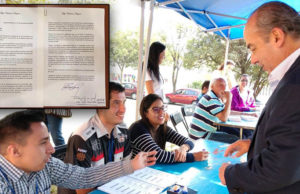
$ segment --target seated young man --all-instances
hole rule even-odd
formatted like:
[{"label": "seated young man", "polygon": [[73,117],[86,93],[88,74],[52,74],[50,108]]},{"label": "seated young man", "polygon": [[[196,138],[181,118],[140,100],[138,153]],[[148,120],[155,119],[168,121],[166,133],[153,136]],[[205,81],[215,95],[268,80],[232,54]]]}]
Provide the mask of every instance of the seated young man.
[{"label": "seated young man", "polygon": [[149,153],[143,153],[131,160],[112,162],[107,164],[89,168],[84,168],[64,163],[58,159],[50,157],[55,151],[50,142],[48,130],[44,122],[44,116],[43,112],[34,110],[26,110],[13,113],[0,120],[0,193],[13,193],[17,194],[34,193],[50,193],[51,184],[71,189],[88,188],[92,188],[110,181],[115,178],[131,173],[135,170],[140,169],[155,163],[155,157],[147,157],[147,155],[155,155],[157,152]]},{"label": "seated young man", "polygon": [[[68,144],[65,162],[78,165],[84,167],[96,166],[106,164],[109,162],[128,160],[131,158],[131,149],[128,137],[128,129],[123,127],[119,126],[123,121],[126,109],[125,104],[126,99],[125,94],[125,88],[118,83],[110,82],[109,87],[110,96],[109,103],[109,109],[97,109],[96,114],[74,132],[70,138]],[[63,194],[68,193],[86,193],[92,191],[94,188],[79,190],[76,191],[59,189],[59,193]]]},{"label": "seated young man", "polygon": [[209,80],[205,80],[207,81],[204,81],[201,87],[201,92],[198,96],[197,98],[197,102],[199,102],[200,99],[208,92],[209,88],[210,81]]}]

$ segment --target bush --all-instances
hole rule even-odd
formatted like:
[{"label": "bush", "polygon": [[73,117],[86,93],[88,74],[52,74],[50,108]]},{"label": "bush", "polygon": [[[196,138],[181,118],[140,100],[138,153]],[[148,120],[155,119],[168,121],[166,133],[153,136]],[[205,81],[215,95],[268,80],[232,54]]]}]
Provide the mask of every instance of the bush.
[{"label": "bush", "polygon": [[200,81],[196,81],[198,82],[193,82],[190,84],[188,84],[188,87],[191,88],[197,89],[201,90],[202,84],[204,82]]}]

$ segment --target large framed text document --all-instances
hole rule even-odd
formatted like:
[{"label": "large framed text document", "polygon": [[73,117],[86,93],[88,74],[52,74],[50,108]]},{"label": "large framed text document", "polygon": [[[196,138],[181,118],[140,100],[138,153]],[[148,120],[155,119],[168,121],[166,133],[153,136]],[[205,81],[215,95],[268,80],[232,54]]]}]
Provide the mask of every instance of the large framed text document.
[{"label": "large framed text document", "polygon": [[32,108],[37,107],[100,108],[108,107],[109,58],[109,5],[101,5],[0,5],[0,108]]}]

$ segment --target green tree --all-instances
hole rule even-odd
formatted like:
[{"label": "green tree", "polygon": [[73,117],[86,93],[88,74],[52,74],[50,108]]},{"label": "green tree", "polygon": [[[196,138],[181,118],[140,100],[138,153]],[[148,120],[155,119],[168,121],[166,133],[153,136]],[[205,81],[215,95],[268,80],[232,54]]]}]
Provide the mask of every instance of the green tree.
[{"label": "green tree", "polygon": [[238,80],[240,75],[243,74],[248,74],[252,77],[251,82],[250,84],[253,85],[254,94],[255,98],[256,98],[263,88],[268,84],[267,77],[268,77],[266,72],[260,66],[256,65],[251,65],[250,57],[247,47],[246,49],[246,44],[244,40],[240,39],[241,40],[235,40],[231,42],[230,51],[229,57],[236,62],[236,66],[235,71],[237,76],[236,79]]},{"label": "green tree", "polygon": [[58,3],[63,4],[91,4],[96,3],[94,4],[105,3],[109,3],[109,4],[114,2],[117,0],[58,0]]},{"label": "green tree", "polygon": [[190,39],[187,43],[187,52],[185,53],[184,62],[184,67],[188,69],[200,68],[204,66],[207,66],[212,71],[216,69],[218,65],[220,65],[224,60],[225,46],[225,42],[223,38],[219,36],[209,34],[205,34],[199,30],[196,33],[194,38]]},{"label": "green tree", "polygon": [[6,0],[6,4],[20,4],[25,3],[25,0]]},{"label": "green tree", "polygon": [[251,65],[250,69],[248,74],[252,76],[252,81],[250,81],[254,84],[251,84],[255,87],[253,87],[255,99],[257,97],[264,87],[268,85],[268,75],[263,69],[263,68],[257,65]]},{"label": "green tree", "polygon": [[139,50],[138,41],[138,37],[137,33],[133,32],[117,32],[113,37],[110,42],[110,64],[114,66],[118,67],[121,73],[121,81],[122,83],[124,69],[127,67],[137,67],[138,65],[138,48]]},{"label": "green tree", "polygon": [[[196,37],[188,41],[187,46],[187,52],[185,55],[184,66],[189,69],[204,67],[202,66],[204,65],[208,66],[211,71],[215,70],[218,66],[224,62],[225,48],[226,43],[223,38],[214,34],[204,34],[198,31]],[[241,40],[234,40],[230,41],[229,51],[228,58],[235,61],[236,65],[234,69],[237,81],[241,75],[247,73],[252,77],[252,82],[255,98],[267,84],[267,73],[263,71],[260,67],[255,65],[251,65],[249,53],[244,40],[240,39]]]},{"label": "green tree", "polygon": [[176,32],[174,37],[169,39],[167,43],[167,53],[168,53],[166,61],[170,64],[172,65],[172,80],[173,92],[176,91],[176,87],[180,70],[183,66],[184,59],[185,55],[184,55],[186,48],[186,42],[190,32],[188,27],[182,24],[180,24],[176,26]]},{"label": "green tree", "polygon": [[201,90],[202,86],[202,81],[194,81],[196,82],[193,82],[187,86],[190,88],[192,88]]}]

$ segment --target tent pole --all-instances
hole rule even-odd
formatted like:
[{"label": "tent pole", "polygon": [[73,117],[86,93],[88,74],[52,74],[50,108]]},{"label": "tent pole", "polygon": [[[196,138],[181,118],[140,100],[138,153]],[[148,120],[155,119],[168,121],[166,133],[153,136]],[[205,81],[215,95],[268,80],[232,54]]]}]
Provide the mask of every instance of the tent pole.
[{"label": "tent pole", "polygon": [[[228,37],[226,39],[226,47],[224,61],[224,69],[225,71],[228,59],[229,46],[230,42],[230,37],[229,39],[230,35],[230,28],[228,31]],[[222,73],[224,77],[224,70]]]},{"label": "tent pole", "polygon": [[[140,98],[142,92],[140,91],[141,85],[141,79],[140,79],[142,71],[143,55],[143,45],[144,35],[144,31],[145,9],[145,1],[143,0],[141,0],[141,12],[140,29],[139,47],[139,59],[138,63],[137,80],[137,87],[136,104],[136,113],[138,113],[138,103],[137,103]],[[137,117],[136,115],[136,119],[137,121]]]},{"label": "tent pole", "polygon": [[[146,69],[148,63],[149,49],[151,34],[152,31],[153,15],[155,3],[155,0],[151,0],[150,5],[150,15],[149,19],[147,35],[147,39],[145,47],[144,61],[139,64],[140,65],[138,77],[138,81],[139,85],[138,86],[138,93],[136,101],[136,120],[140,119],[139,118],[139,109],[141,101],[142,97],[143,98],[145,78]],[[140,45],[143,44],[143,40],[140,39]]]}]

